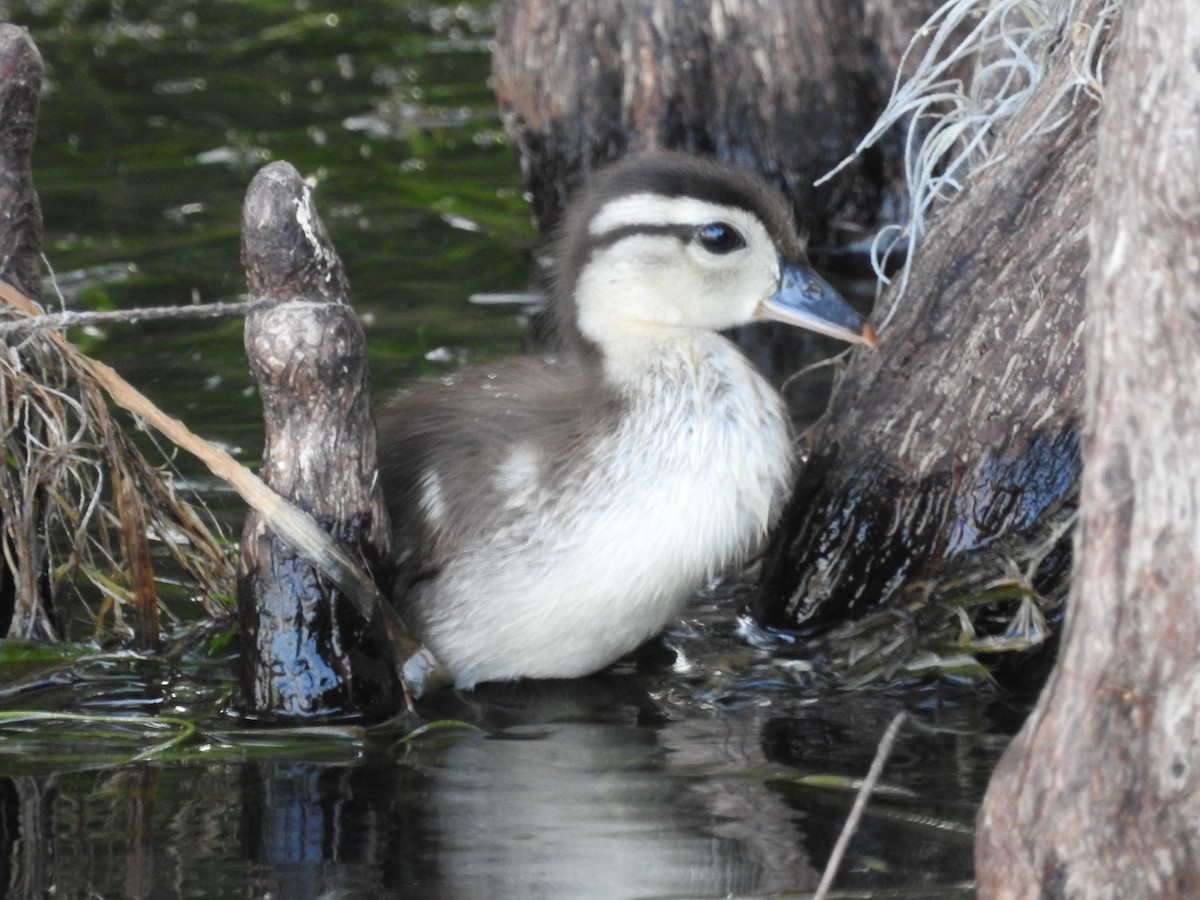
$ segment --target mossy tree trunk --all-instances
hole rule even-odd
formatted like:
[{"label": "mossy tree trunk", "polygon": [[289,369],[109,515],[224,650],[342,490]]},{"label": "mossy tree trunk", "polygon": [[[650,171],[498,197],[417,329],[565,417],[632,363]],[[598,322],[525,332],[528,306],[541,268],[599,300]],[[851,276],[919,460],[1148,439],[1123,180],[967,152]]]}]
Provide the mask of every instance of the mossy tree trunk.
[{"label": "mossy tree trunk", "polygon": [[[1072,86],[1091,61],[1093,29],[1104,27],[1101,0],[1080,3],[1050,59],[1044,79],[1019,117],[1010,124],[993,164],[971,176],[962,192],[937,217],[918,250],[905,293],[887,292],[874,316],[881,337],[876,350],[854,353],[824,418],[809,436],[812,450],[765,561],[763,588],[754,609],[759,620],[773,626],[809,630],[907,601],[915,586],[938,585],[961,577],[981,563],[999,573],[1005,556],[1021,557],[1069,518],[1077,498],[1083,361],[1081,346],[1088,250],[1086,232],[1092,209],[1097,103]],[[1061,554],[1049,554],[1025,587],[1051,590],[1066,570]]]},{"label": "mossy tree trunk", "polygon": [[1086,430],[1077,559],[1061,659],[1046,691],[993,777],[980,817],[977,862],[981,897],[1200,897],[1200,396],[1200,21],[1190,0],[1129,0],[1106,86],[1100,123],[1088,293]]}]

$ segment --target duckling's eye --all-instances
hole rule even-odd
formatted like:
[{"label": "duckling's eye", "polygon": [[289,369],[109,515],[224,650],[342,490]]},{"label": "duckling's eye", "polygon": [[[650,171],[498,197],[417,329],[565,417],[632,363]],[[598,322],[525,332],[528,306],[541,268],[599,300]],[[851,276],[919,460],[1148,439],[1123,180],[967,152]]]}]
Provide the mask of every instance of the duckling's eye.
[{"label": "duckling's eye", "polygon": [[714,254],[723,255],[746,246],[744,239],[738,230],[728,223],[716,222],[699,227],[695,235],[697,242],[709,252]]}]

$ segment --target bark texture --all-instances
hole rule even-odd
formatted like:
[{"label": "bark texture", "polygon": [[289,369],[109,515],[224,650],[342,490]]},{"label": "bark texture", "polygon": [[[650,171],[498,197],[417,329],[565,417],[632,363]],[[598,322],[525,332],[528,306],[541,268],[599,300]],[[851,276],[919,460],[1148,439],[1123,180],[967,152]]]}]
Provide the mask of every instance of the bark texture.
[{"label": "bark texture", "polygon": [[[377,483],[376,440],[371,410],[363,331],[347,302],[347,286],[341,265],[300,175],[288,163],[274,163],[261,170],[250,185],[243,211],[243,259],[252,298],[273,298],[279,302],[247,317],[245,336],[247,353],[263,399],[266,436],[261,476],[273,489],[312,515],[326,530],[358,552],[367,567],[383,578],[389,538],[386,513]],[[345,598],[265,527],[253,511],[244,526],[238,591],[243,643],[243,684],[247,709],[255,715],[290,719],[352,714],[393,705],[395,681],[368,633],[368,625]]]},{"label": "bark texture", "polygon": [[[921,244],[904,297],[888,292],[874,318],[882,326],[877,349],[855,351],[824,418],[810,435],[812,451],[765,560],[762,592],[753,606],[757,619],[771,626],[806,629],[855,617],[896,601],[918,578],[945,576],[1003,542],[1038,541],[1048,517],[1062,514],[1076,502],[1079,468],[1078,434],[1083,382],[1082,329],[1095,146],[1095,102],[1064,90],[1082,66],[1088,29],[1075,27],[1053,53],[1046,77],[1021,117],[1010,125],[999,162],[971,176],[963,193],[942,212]],[[1091,0],[1076,10],[1076,22],[1096,23],[1102,3]],[[1064,117],[1062,124],[1045,131],[1036,124]]]},{"label": "bark texture", "polygon": [[846,156],[877,117],[889,93],[900,56],[916,28],[938,4],[929,0],[788,0],[710,0],[685,4],[669,0],[503,0],[500,5],[492,76],[508,132],[518,148],[535,215],[543,231],[556,223],[568,197],[592,168],[635,150],[670,148],[710,154],[757,171],[779,184],[794,201],[800,226],[819,243],[828,243],[835,218],[869,229],[893,211],[902,194],[898,168],[903,153],[899,138],[868,153],[844,176],[818,189],[811,182]]},{"label": "bark texture", "polygon": [[42,251],[42,216],[32,177],[31,161],[36,132],[39,98],[44,68],[40,54],[25,30],[13,25],[0,25],[0,276],[31,299],[41,300],[40,256]]},{"label": "bark texture", "polygon": [[1087,328],[1087,414],[1077,563],[1061,659],[1045,694],[993,777],[979,820],[977,867],[981,897],[1200,897],[1200,399],[1200,142],[1200,20],[1189,0],[1129,0],[1113,60],[1100,123]]},{"label": "bark texture", "polygon": [[[25,29],[0,23],[0,278],[37,302],[41,297],[42,216],[31,170],[43,69],[42,58]],[[12,638],[45,638],[59,635],[48,575],[43,525],[45,501],[38,479],[30,475],[38,441],[28,442],[42,427],[36,415],[25,416],[28,407],[10,390],[0,391],[0,402],[7,406],[1,420],[14,428],[34,429],[5,442],[14,458],[11,465],[0,465],[0,537],[0,631]],[[46,384],[65,390],[61,372],[42,372]],[[37,366],[37,353],[30,353],[26,365]]]}]

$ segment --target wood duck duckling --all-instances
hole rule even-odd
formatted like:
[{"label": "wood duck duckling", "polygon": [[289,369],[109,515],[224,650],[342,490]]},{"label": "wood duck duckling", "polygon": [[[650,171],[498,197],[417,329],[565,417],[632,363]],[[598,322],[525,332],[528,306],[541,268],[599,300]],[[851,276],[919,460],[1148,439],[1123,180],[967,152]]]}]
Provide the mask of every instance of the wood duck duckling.
[{"label": "wood duck duckling", "polygon": [[398,576],[394,596],[403,617],[463,689],[494,680],[583,676],[603,668],[658,633],[679,613],[688,595],[713,575],[744,560],[759,546],[789,493],[794,471],[794,447],[782,399],[731,342],[714,332],[761,318],[773,318],[851,341],[874,343],[873,330],[808,265],[784,199],[754,178],[711,161],[670,152],[628,159],[600,173],[571,210],[555,246],[550,310],[572,339],[559,356],[523,357],[460,372],[404,393],[378,419],[382,483],[394,529]]}]

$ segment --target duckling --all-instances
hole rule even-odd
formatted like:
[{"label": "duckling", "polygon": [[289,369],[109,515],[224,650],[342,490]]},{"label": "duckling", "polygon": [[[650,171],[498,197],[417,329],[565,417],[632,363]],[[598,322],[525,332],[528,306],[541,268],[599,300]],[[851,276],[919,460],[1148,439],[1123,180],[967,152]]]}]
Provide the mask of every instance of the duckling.
[{"label": "duckling", "polygon": [[688,595],[714,575],[745,560],[760,546],[789,493],[796,461],[783,400],[720,330],[768,317],[855,342],[874,343],[874,331],[808,266],[784,198],[753,177],[710,160],[666,152],[627,159],[600,172],[569,212],[555,245],[549,309],[567,338],[559,354],[522,357],[462,371],[403,393],[378,416],[381,480],[394,530],[397,576],[393,597],[406,621],[463,689],[485,681],[579,677],[603,668],[662,631],[679,613]]}]

